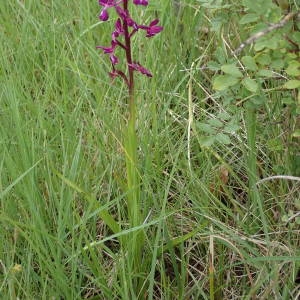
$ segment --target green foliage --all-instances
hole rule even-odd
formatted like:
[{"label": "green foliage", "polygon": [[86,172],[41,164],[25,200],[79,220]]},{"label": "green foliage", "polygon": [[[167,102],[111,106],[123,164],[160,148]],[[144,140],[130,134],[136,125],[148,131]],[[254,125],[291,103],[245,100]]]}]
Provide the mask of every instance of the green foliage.
[{"label": "green foliage", "polygon": [[[296,29],[296,21],[291,18],[283,25],[277,28],[270,28],[274,25],[267,25],[279,21],[284,18],[282,7],[270,0],[266,1],[261,1],[257,0],[253,1],[243,0],[242,5],[245,13],[239,21],[240,26],[247,26],[244,35],[247,34],[252,37],[244,47],[253,46],[253,53],[249,53],[241,57],[233,57],[223,61],[211,61],[208,67],[215,66],[215,70],[221,70],[223,74],[219,74],[214,77],[213,84],[213,88],[217,91],[229,92],[235,94],[234,89],[240,91],[240,94],[249,95],[249,101],[263,105],[263,101],[267,101],[269,92],[267,86],[272,78],[272,89],[285,90],[294,90],[299,96],[299,89],[300,85],[299,78],[300,72],[299,37],[299,33]],[[295,110],[299,111],[300,104],[295,96],[294,102],[284,104],[299,107]],[[277,78],[277,74],[285,74]],[[300,17],[295,13],[295,19]],[[260,23],[262,17],[264,22]],[[286,38],[287,34],[291,38]],[[260,99],[258,103],[256,99]],[[294,13],[291,10],[290,14]]]},{"label": "green foliage", "polygon": [[258,72],[258,67],[255,60],[252,56],[243,56],[241,59],[242,62],[246,69],[247,70],[256,72],[257,70]]},{"label": "green foliage", "polygon": [[204,147],[209,147],[216,143],[223,145],[228,145],[232,143],[230,136],[233,135],[240,129],[238,117],[233,117],[227,113],[221,112],[217,114],[216,118],[212,118],[207,120],[207,122],[199,122],[196,124],[198,129],[201,133],[201,137],[199,138],[200,144]]},{"label": "green foliage", "polygon": [[230,87],[233,86],[235,86],[239,81],[240,80],[236,77],[231,75],[219,75],[214,78],[213,85],[214,89],[221,91],[225,90]]},{"label": "green foliage", "polygon": [[[298,294],[296,279],[299,266],[299,182],[280,179],[260,180],[275,175],[300,176],[299,133],[299,53],[296,46],[300,44],[299,23],[294,17],[281,28],[273,30],[248,44],[238,53],[234,53],[241,43],[299,8],[296,1],[273,1],[193,0],[171,1],[151,1],[141,16],[147,24],[157,10],[165,30],[148,48],[138,37],[134,39],[134,52],[142,49],[146,59],[145,64],[154,74],[153,79],[137,78],[137,151],[138,177],[132,177],[132,188],[137,186],[140,202],[132,202],[132,211],[139,209],[141,214],[128,223],[127,196],[134,189],[126,187],[126,163],[123,150],[131,148],[122,138],[126,118],[126,91],[121,81],[111,82],[107,75],[110,66],[94,48],[99,41],[111,38],[101,23],[94,20],[99,7],[97,1],[77,1],[75,6],[67,1],[29,1],[1,1],[0,12],[0,125],[0,299],[150,299],[231,299],[233,294],[236,299],[294,299]],[[139,263],[138,273],[134,267],[135,261]],[[137,252],[143,257],[134,257]]]}]

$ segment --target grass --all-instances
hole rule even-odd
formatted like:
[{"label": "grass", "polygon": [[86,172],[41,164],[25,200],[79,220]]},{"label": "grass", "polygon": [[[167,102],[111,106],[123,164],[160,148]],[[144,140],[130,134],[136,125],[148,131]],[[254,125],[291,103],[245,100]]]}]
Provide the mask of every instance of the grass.
[{"label": "grass", "polygon": [[[299,183],[285,180],[272,180],[256,185],[257,179],[279,174],[300,176],[296,166],[298,141],[290,137],[297,120],[281,102],[283,92],[274,90],[266,93],[267,100],[262,109],[252,111],[237,105],[227,106],[226,100],[212,90],[212,74],[199,69],[218,55],[228,56],[229,31],[235,27],[235,14],[222,34],[210,29],[214,11],[200,7],[197,1],[185,2],[176,10],[170,1],[153,1],[142,19],[149,21],[156,12],[165,28],[161,35],[146,41],[139,37],[134,41],[135,56],[155,74],[152,80],[136,75],[138,156],[142,224],[133,227],[127,221],[126,163],[124,156],[123,126],[126,116],[126,89],[119,80],[111,84],[107,75],[110,67],[105,57],[95,50],[95,45],[107,43],[112,24],[97,23],[98,1],[78,1],[74,4],[69,1],[5,1],[0,4],[0,52],[0,155],[0,299],[276,299],[295,299],[299,293],[299,226],[296,218],[290,218],[299,208],[300,192]],[[204,147],[199,123],[217,119],[217,114],[225,112],[238,120],[239,129],[230,135],[231,142]],[[142,231],[144,238],[138,272],[132,266],[134,258],[129,237]],[[276,151],[265,142],[273,139],[279,143]],[[241,94],[241,103],[247,99]]]}]

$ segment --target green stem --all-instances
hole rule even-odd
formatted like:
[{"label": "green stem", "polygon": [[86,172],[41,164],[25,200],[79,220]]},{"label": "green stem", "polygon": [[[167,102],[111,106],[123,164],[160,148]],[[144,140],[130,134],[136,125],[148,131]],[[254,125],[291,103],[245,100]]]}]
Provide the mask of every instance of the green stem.
[{"label": "green stem", "polygon": [[125,135],[125,140],[126,162],[127,181],[127,185],[128,193],[127,191],[128,207],[128,213],[130,221],[131,226],[135,226],[140,225],[140,219],[139,214],[140,208],[139,197],[140,199],[139,182],[139,175],[137,167],[137,160],[138,162],[137,153],[137,136],[135,127],[136,119],[136,111],[135,106],[133,100],[130,106],[130,116],[128,122],[127,131]]},{"label": "green stem", "polygon": [[[129,107],[130,114],[126,131],[124,136],[125,138],[124,144],[125,148],[127,181],[127,208],[129,221],[131,228],[141,225],[142,219],[140,197],[140,178],[138,170],[138,159],[137,136],[135,125],[136,125],[136,109],[132,94],[130,98]],[[128,257],[130,272],[136,274],[140,273],[142,262],[142,250],[144,243],[144,234],[142,230],[134,232],[128,236],[126,249]],[[132,283],[136,290],[139,290],[140,286],[142,286],[142,282],[136,277]]]},{"label": "green stem", "polygon": [[[129,222],[131,227],[135,227],[141,224],[142,220],[140,208],[141,208],[140,197],[140,178],[138,170],[138,152],[136,126],[136,106],[134,90],[134,77],[133,70],[130,66],[132,63],[131,42],[128,24],[125,19],[123,22],[125,45],[126,58],[128,67],[128,93],[129,97],[128,101],[129,109],[129,116],[128,123],[125,135],[124,134],[125,139],[124,143],[126,159],[127,190],[127,207]],[[133,233],[128,236],[127,245],[127,250],[130,268],[130,272],[139,273],[141,268],[142,254],[142,249],[144,242],[144,235],[141,230]],[[139,283],[138,278],[136,278],[132,284],[138,289]],[[128,1],[124,0],[124,10],[128,12]]]}]

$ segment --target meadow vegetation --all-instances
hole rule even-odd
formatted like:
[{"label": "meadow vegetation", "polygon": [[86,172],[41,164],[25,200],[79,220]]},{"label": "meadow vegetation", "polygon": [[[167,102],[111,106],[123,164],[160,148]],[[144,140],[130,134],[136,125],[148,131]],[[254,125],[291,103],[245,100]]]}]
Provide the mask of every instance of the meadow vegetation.
[{"label": "meadow vegetation", "polygon": [[[128,114],[126,85],[117,78],[111,83],[109,61],[95,46],[109,43],[112,21],[102,22],[98,19],[100,8],[97,1],[17,0],[0,2],[0,299],[91,299],[297,299],[300,294],[300,151],[300,64],[299,60],[300,30],[299,2],[292,0],[271,1],[197,0],[164,1],[150,0],[147,8],[134,7],[133,14],[147,23],[156,16],[165,30],[148,41],[138,34],[133,40],[134,56],[152,71],[153,77],[136,76],[137,123],[136,128],[138,149],[137,166],[139,177],[139,207],[135,207],[143,220],[134,225],[128,218],[127,197],[131,192],[126,184],[123,129]],[[269,178],[280,174],[282,178]],[[131,251],[137,242],[140,246]]]}]

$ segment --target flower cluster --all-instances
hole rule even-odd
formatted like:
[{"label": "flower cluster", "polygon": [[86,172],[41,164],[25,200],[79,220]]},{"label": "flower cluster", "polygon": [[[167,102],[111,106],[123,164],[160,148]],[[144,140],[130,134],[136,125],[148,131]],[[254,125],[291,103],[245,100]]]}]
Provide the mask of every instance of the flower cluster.
[{"label": "flower cluster", "polygon": [[[103,7],[98,18],[102,21],[107,21],[109,18],[109,9],[114,8],[118,16],[117,20],[115,23],[114,30],[111,35],[111,45],[107,47],[101,46],[96,47],[102,49],[104,53],[109,55],[112,66],[112,72],[109,73],[112,79],[120,75],[125,81],[128,86],[130,86],[130,78],[122,71],[116,69],[116,66],[119,62],[119,58],[115,54],[117,47],[122,48],[126,53],[127,64],[129,72],[136,71],[149,77],[153,77],[151,73],[139,63],[132,61],[131,52],[130,40],[135,33],[140,30],[144,30],[148,38],[152,37],[164,30],[162,26],[158,26],[159,20],[157,19],[153,20],[149,25],[140,25],[131,18],[128,8],[130,0],[99,0],[99,5]],[[133,0],[133,4],[137,5],[146,6],[148,5],[148,0]]]}]

